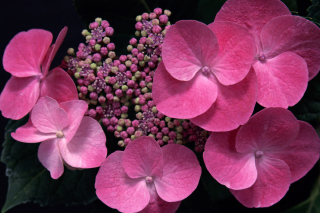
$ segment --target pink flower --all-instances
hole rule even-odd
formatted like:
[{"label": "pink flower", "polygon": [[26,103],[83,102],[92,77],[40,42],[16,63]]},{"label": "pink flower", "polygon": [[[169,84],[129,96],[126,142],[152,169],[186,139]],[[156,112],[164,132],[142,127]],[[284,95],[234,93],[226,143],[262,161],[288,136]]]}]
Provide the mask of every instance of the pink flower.
[{"label": "pink flower", "polygon": [[100,200],[112,208],[118,209],[121,212],[139,212],[137,211],[157,213],[164,212],[168,213],[177,211],[181,201],[190,195],[197,188],[201,173],[201,168],[195,155],[191,150],[184,146],[175,144],[166,145],[161,148],[152,137],[143,136],[129,143],[124,151],[117,151],[108,156],[101,166],[96,178],[95,186],[97,195]]},{"label": "pink flower", "polygon": [[107,149],[105,145],[106,139],[105,135],[99,123],[92,118],[84,115],[88,107],[85,101],[79,100],[74,100],[58,104],[58,101],[46,96],[39,99],[39,100],[32,110],[29,122],[11,134],[15,140],[28,143],[33,143],[42,142],[39,147],[38,154],[39,161],[50,171],[52,178],[56,179],[60,177],[64,170],[63,164],[76,168],[88,168],[99,167],[107,155]]},{"label": "pink flower", "polygon": [[20,119],[29,113],[39,98],[46,95],[55,99],[59,102],[63,102],[78,99],[77,90],[70,76],[60,68],[56,68],[49,72],[48,71],[51,64],[52,60],[60,46],[67,32],[67,27],[63,28],[58,37],[55,44],[51,46],[50,45],[52,41],[52,34],[47,31],[39,29],[33,29],[26,32],[20,32],[11,40],[5,50],[3,58],[3,63],[4,69],[12,75],[1,94],[0,99],[0,108],[3,116],[9,118],[17,120]]},{"label": "pink flower", "polygon": [[302,178],[315,164],[319,158],[320,144],[320,140],[312,126],[306,122],[298,121],[290,111],[282,108],[267,108],[252,116],[248,123],[237,129],[229,132],[212,133],[209,138],[205,146],[205,150],[203,155],[205,164],[211,175],[220,183],[228,187],[237,200],[247,207],[268,207],[276,203],[285,195],[289,188],[290,184]]},{"label": "pink flower", "polygon": [[252,114],[254,106],[256,102],[257,88],[256,77],[254,73],[250,68],[256,51],[254,40],[247,30],[239,25],[229,22],[214,22],[208,26],[200,22],[191,20],[187,21],[180,21],[170,27],[167,32],[162,48],[162,61],[155,72],[152,95],[158,110],[169,117],[185,119],[189,119],[198,126],[210,131],[228,131],[236,128],[241,124],[246,123]]},{"label": "pink flower", "polygon": [[257,49],[253,66],[255,72],[257,76],[259,88],[257,102],[263,106],[268,107],[281,107],[285,108],[295,105],[302,97],[306,90],[308,81],[315,77],[319,71],[320,67],[320,29],[310,21],[298,16],[292,16],[288,8],[279,0],[228,0],[222,7],[216,16],[215,21],[231,21],[246,27],[253,36],[255,40]]}]

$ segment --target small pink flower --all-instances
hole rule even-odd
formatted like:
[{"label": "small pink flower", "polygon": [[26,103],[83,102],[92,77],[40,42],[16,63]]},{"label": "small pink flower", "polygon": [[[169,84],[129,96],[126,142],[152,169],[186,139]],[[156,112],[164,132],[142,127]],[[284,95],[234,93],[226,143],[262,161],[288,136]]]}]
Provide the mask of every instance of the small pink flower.
[{"label": "small pink flower", "polygon": [[279,0],[228,0],[222,7],[216,16],[215,21],[230,21],[246,27],[255,39],[257,50],[253,64],[253,68],[257,76],[259,89],[257,102],[263,106],[268,107],[281,107],[285,108],[295,105],[302,97],[307,87],[308,81],[317,75],[320,69],[320,29],[310,21],[298,16],[292,16],[288,8]]},{"label": "small pink flower", "polygon": [[80,100],[76,100],[60,103],[49,97],[46,96],[39,99],[31,112],[30,120],[24,125],[11,134],[15,140],[28,143],[33,143],[42,142],[39,147],[38,154],[39,161],[50,171],[52,178],[56,179],[60,177],[64,170],[63,164],[76,168],[88,168],[99,167],[107,155],[107,149],[105,145],[106,139],[105,135],[99,123],[92,118],[84,115],[88,107],[85,101]]},{"label": "small pink flower", "polygon": [[186,21],[180,21],[170,27],[167,32],[162,47],[162,61],[155,72],[152,95],[158,110],[169,117],[185,119],[189,119],[198,126],[210,131],[228,131],[236,128],[240,125],[246,123],[252,114],[254,106],[256,102],[257,88],[256,76],[250,68],[256,51],[255,43],[253,38],[245,28],[231,22],[214,22],[208,26],[200,22],[190,20]]},{"label": "small pink flower", "polygon": [[290,111],[282,108],[267,108],[254,115],[246,124],[239,128],[230,132],[211,133],[211,134],[205,146],[205,150],[203,156],[206,167],[212,176],[220,183],[228,187],[237,200],[247,207],[268,207],[276,203],[285,195],[289,188],[290,184],[302,178],[315,164],[319,158],[320,146],[320,140],[317,134],[311,125],[302,121],[298,121]]},{"label": "small pink flower", "polygon": [[59,102],[63,102],[78,99],[77,89],[70,76],[60,68],[56,68],[49,72],[50,65],[67,32],[67,27],[63,28],[58,37],[55,44],[50,46],[52,39],[52,35],[50,32],[40,29],[33,29],[26,32],[20,32],[11,40],[5,50],[3,58],[3,63],[4,69],[12,75],[1,94],[0,99],[0,108],[3,116],[9,118],[17,120],[20,119],[29,113],[39,98],[46,95],[55,99]]},{"label": "small pink flower", "polygon": [[152,137],[143,136],[129,143],[124,151],[117,151],[108,156],[101,166],[96,178],[95,186],[97,195],[100,200],[112,208],[118,209],[121,212],[137,212],[142,210],[142,212],[164,212],[168,213],[177,211],[181,201],[190,195],[197,188],[201,173],[201,168],[195,155],[191,150],[184,146],[175,144],[166,145],[161,148],[158,144]]}]

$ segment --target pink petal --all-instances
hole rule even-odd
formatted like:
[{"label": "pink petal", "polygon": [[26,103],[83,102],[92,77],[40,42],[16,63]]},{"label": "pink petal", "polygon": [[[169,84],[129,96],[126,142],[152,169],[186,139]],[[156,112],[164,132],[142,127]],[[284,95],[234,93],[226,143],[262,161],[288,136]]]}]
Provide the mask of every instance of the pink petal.
[{"label": "pink petal", "polygon": [[253,153],[238,153],[235,148],[235,140],[238,130],[238,129],[228,132],[213,132],[208,139],[205,146],[205,150],[203,154],[203,157],[206,167],[213,178],[217,180],[220,184],[224,185],[228,188],[238,190],[247,188],[253,185],[257,178],[257,171],[255,163],[255,157]]},{"label": "pink petal", "polygon": [[72,100],[74,101],[70,101],[64,102],[59,104],[59,107],[65,110],[68,116],[69,124],[64,130],[63,132],[68,142],[69,141],[74,137],[74,136],[77,131],[85,113],[88,108],[88,104],[85,101],[81,100]]},{"label": "pink petal", "polygon": [[175,213],[178,208],[179,208],[181,201],[175,202],[167,202],[160,198],[156,191],[154,184],[150,184],[148,188],[149,188],[150,197],[150,201],[148,205],[141,211],[138,213]]},{"label": "pink petal", "polygon": [[56,135],[51,133],[43,133],[36,129],[32,123],[30,119],[26,124],[20,127],[14,132],[11,133],[11,136],[16,140],[21,142],[30,143],[35,143],[44,141],[48,139],[51,139],[56,138]]},{"label": "pink petal", "polygon": [[61,108],[59,106],[58,102],[50,97],[46,96],[39,99],[37,103],[34,107],[31,114],[31,120],[34,126],[40,131],[44,133],[55,133],[62,130],[69,124],[67,113]]},{"label": "pink petal", "polygon": [[158,110],[164,114],[170,117],[181,118],[181,119],[190,118],[194,117],[208,110],[213,103],[216,99],[217,95],[217,91],[216,80],[212,74],[208,77],[203,75],[202,73],[198,73],[193,79],[187,82],[177,80],[170,75],[165,68],[162,62],[161,62],[156,70],[153,82],[152,94],[154,103],[156,104]]},{"label": "pink petal", "polygon": [[49,75],[45,78],[41,85],[41,97],[46,96],[52,97],[54,99],[60,103],[60,102],[64,102],[72,100],[78,100],[78,95],[76,87],[72,79],[65,71],[60,68],[56,68],[51,71],[50,71]]},{"label": "pink petal", "polygon": [[286,162],[290,169],[291,173],[291,183],[296,181],[303,177],[306,173],[310,171],[311,169],[319,159],[320,145],[320,140],[316,132],[313,127],[309,124],[303,121],[299,121],[300,127],[299,133],[297,137],[289,146],[282,150],[277,151],[279,152],[266,153],[267,156],[271,158],[277,158],[282,160]]},{"label": "pink petal", "polygon": [[282,199],[288,190],[290,185],[290,179],[291,177],[289,168],[284,161],[276,159],[271,159],[262,156],[263,160],[261,158],[258,164],[257,162],[258,176],[257,180],[250,188],[241,190],[230,190],[237,200],[245,206],[250,208],[254,207],[256,208],[263,207],[267,207],[271,206],[276,203],[281,199]]},{"label": "pink petal", "polygon": [[166,34],[162,48],[162,57],[166,68],[171,75],[178,80],[185,81],[191,80],[202,67],[207,66],[214,60],[218,53],[219,49],[216,37],[212,31],[204,24],[200,22],[193,20],[185,20],[177,22],[169,28]]},{"label": "pink petal", "polygon": [[255,74],[252,68],[251,70],[244,80],[236,84],[228,86],[223,85],[218,83],[218,95],[217,99],[213,105],[204,113],[194,118],[190,119],[193,123],[209,131],[229,131],[235,129],[240,125],[245,124],[249,119],[253,112],[256,101],[257,93],[257,82]]},{"label": "pink petal", "polygon": [[274,58],[270,58],[263,62],[257,61],[253,66],[257,76],[259,88],[257,102],[261,105],[265,107],[279,107],[288,108],[288,106],[292,106],[299,102],[299,101],[303,96],[307,88],[308,80],[308,71],[307,66],[304,60],[298,55],[294,53],[290,52],[284,52]]},{"label": "pink petal", "polygon": [[59,142],[59,146],[62,157],[67,164],[73,167],[80,168],[90,168],[99,167],[106,157],[107,155],[106,141],[106,137],[104,132],[101,126],[97,121],[90,117],[84,116],[82,121],[76,133],[71,141],[67,142],[67,140]]},{"label": "pink petal", "polygon": [[66,27],[64,27],[60,32],[56,40],[55,44],[52,45],[52,49],[51,47],[47,54],[47,57],[42,65],[43,72],[44,76],[46,76],[48,72],[52,61],[57,52],[63,41],[67,33],[68,28]]},{"label": "pink petal", "polygon": [[155,178],[154,182],[158,195],[164,200],[168,202],[173,202],[180,201],[184,199],[190,195],[196,188],[199,182],[201,174],[201,168],[196,156],[190,149],[184,146],[176,144],[170,144],[161,148],[163,153],[163,174],[162,178]]},{"label": "pink petal", "polygon": [[151,137],[146,136],[142,136],[129,143],[126,147],[123,156],[122,165],[124,169],[128,176],[132,178],[136,178],[150,176],[155,176],[161,178],[163,169],[163,156],[162,151],[158,143]]},{"label": "pink petal", "polygon": [[12,118],[10,119],[18,120],[22,118],[29,113],[37,101],[39,97],[40,90],[39,83],[39,79],[35,76],[20,78],[12,76],[6,84],[1,94],[0,99],[0,110],[2,111],[2,115],[7,118]]},{"label": "pink petal", "polygon": [[292,142],[296,139],[299,131],[299,122],[291,112],[285,109],[281,108],[266,108],[253,115],[249,121],[244,125],[240,129],[237,136],[236,141],[236,150],[241,153],[245,153],[251,151],[257,150],[264,151],[270,151],[281,150],[288,146]]},{"label": "pink petal", "polygon": [[6,48],[4,53],[3,60],[3,65],[5,70],[10,73],[14,76],[19,77],[25,77],[37,75],[41,75],[41,71],[40,66],[45,57],[46,54],[52,41],[52,35],[50,32],[40,29],[33,29],[26,32],[21,32],[16,35],[10,42]]},{"label": "pink petal", "polygon": [[50,171],[51,177],[54,179],[58,179],[62,174],[64,170],[63,161],[60,155],[58,144],[56,139],[50,139],[41,143],[38,150],[38,156],[39,160],[46,169]]},{"label": "pink petal", "polygon": [[249,71],[253,62],[254,58],[256,54],[256,47],[255,42],[251,34],[243,27],[237,24],[230,22],[217,22],[217,21],[207,26],[214,32],[217,37],[219,46],[219,52],[215,61],[211,66],[214,74],[223,85],[229,85],[237,83],[245,78]]},{"label": "pink petal", "polygon": [[309,74],[309,80],[316,76],[320,69],[320,31],[319,27],[310,21],[304,18],[297,16],[285,15],[287,16],[283,16],[277,17],[269,21],[261,31],[261,41],[263,48],[264,53],[269,57],[273,57],[284,52],[293,52],[301,56],[306,62],[308,66]]},{"label": "pink petal", "polygon": [[128,176],[122,167],[122,159],[123,151],[116,151],[107,157],[105,161],[102,164],[96,177],[95,187],[98,198],[104,203],[110,207],[118,209],[121,212],[136,212],[140,211],[148,205],[150,199],[150,195],[145,181],[142,178],[132,179]]},{"label": "pink petal", "polygon": [[279,0],[228,0],[222,7],[215,17],[215,21],[229,21],[237,23],[247,28],[254,38],[259,52],[261,48],[260,37],[260,33],[265,24],[273,18],[278,16],[287,15],[291,15],[289,10],[284,3]]}]

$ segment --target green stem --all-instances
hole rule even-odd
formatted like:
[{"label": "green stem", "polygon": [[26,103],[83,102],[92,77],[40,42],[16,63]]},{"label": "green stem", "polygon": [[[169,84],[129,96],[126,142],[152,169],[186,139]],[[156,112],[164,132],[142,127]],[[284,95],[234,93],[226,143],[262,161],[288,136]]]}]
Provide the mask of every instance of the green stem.
[{"label": "green stem", "polygon": [[146,2],[144,1],[146,0],[140,0],[140,1],[144,6],[149,14],[150,12],[151,14],[151,11]]}]

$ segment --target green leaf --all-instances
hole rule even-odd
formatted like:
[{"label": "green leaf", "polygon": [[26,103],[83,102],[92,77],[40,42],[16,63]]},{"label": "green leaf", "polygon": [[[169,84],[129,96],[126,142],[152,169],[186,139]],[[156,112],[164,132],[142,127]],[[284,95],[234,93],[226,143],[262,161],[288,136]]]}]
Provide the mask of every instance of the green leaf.
[{"label": "green leaf", "polygon": [[317,181],[313,188],[313,189],[309,198],[303,202],[296,206],[284,212],[285,213],[320,213],[320,176],[319,176]]},{"label": "green leaf", "polygon": [[299,103],[294,106],[290,108],[289,108],[298,119],[301,120],[309,122],[320,118],[320,75],[317,75],[315,78],[310,81],[309,81],[307,90],[302,98]]},{"label": "green leaf", "polygon": [[313,22],[315,22],[320,23],[320,1],[318,0],[311,0],[312,4],[308,9],[309,10],[307,10],[309,14],[308,13],[308,17],[311,17]]},{"label": "green leaf", "polygon": [[38,203],[41,205],[49,205],[64,204],[68,205],[81,204],[87,204],[96,199],[94,184],[96,174],[98,169],[89,169],[78,171],[72,171],[66,168],[63,175],[57,180],[52,179],[49,172],[45,169],[39,161],[37,156],[37,152],[39,144],[34,144],[17,142],[11,137],[10,133],[14,131],[26,122],[28,118],[26,117],[17,121],[10,120],[6,128],[5,139],[3,146],[3,150],[1,158],[1,161],[6,164],[6,174],[9,180],[9,185],[5,204],[2,209],[2,213],[7,211],[17,205],[28,202]]}]

